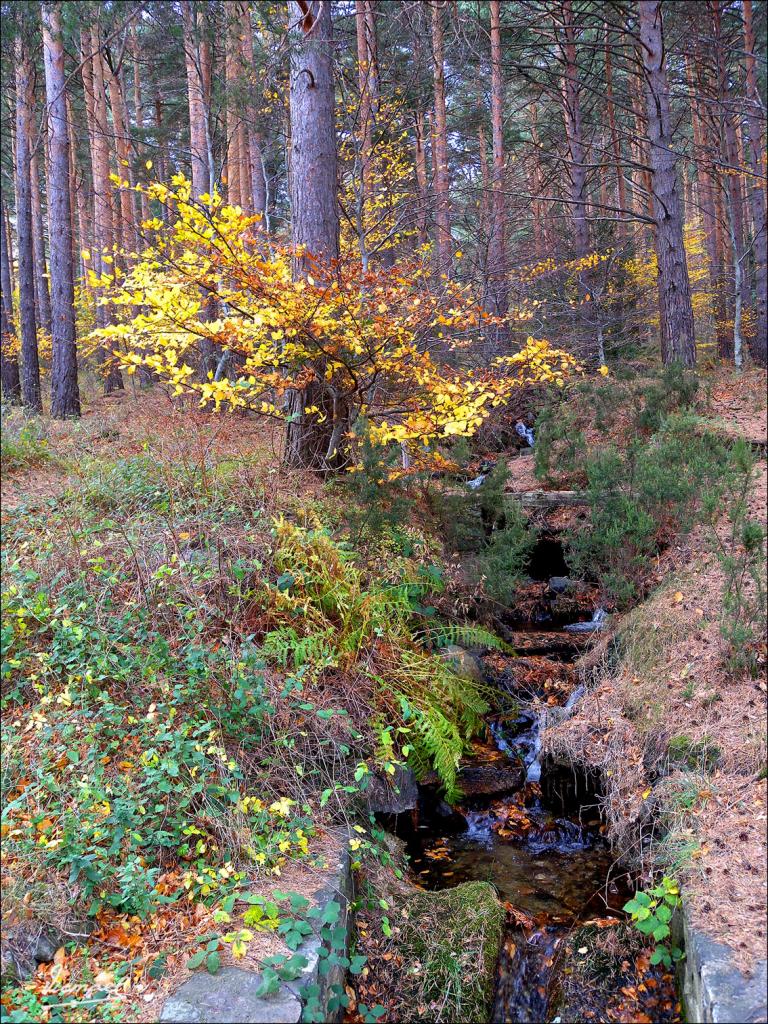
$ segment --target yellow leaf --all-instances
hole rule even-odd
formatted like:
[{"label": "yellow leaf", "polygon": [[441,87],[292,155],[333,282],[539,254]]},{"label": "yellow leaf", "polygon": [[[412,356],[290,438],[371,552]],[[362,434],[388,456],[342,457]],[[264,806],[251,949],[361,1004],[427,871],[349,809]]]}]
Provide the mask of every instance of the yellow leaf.
[{"label": "yellow leaf", "polygon": [[150,159],[148,159],[145,164],[147,170],[151,170],[153,166],[153,161]]},{"label": "yellow leaf", "polygon": [[682,602],[684,598],[684,594],[680,591],[677,591],[673,597],[673,601],[677,604]]}]

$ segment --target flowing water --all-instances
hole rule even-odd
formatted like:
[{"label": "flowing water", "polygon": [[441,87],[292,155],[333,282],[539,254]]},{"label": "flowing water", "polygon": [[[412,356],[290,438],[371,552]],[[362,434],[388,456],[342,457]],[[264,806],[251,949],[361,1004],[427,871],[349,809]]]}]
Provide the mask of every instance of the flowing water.
[{"label": "flowing water", "polygon": [[[542,779],[541,750],[541,716],[526,709],[512,722],[491,724],[493,747],[488,754],[494,764],[507,757],[524,768],[525,783],[519,791],[496,798],[468,798],[460,809],[467,827],[458,833],[456,819],[431,815],[425,802],[419,825],[408,839],[413,868],[423,886],[437,890],[472,880],[492,881],[509,912],[510,921],[498,967],[492,1022],[551,1020],[552,995],[556,982],[558,951],[573,927],[591,919],[604,917],[621,908],[628,891],[613,869],[614,860],[604,839],[595,797],[553,808],[541,794],[548,791],[546,770]],[[562,651],[569,650],[563,634],[551,631],[552,666],[562,663]],[[558,700],[564,714],[571,710],[583,692],[575,688],[568,697],[561,691]],[[514,661],[510,660],[509,675],[514,677]]]}]

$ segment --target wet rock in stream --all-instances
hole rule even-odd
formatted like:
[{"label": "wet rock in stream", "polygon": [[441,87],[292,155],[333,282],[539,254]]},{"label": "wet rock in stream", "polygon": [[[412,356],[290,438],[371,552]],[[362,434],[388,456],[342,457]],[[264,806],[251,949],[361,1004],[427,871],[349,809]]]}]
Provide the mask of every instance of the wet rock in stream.
[{"label": "wet rock in stream", "polygon": [[[457,783],[464,797],[468,798],[498,795],[515,791],[523,785],[526,773],[523,764],[510,762],[506,764],[476,764],[466,765],[459,770],[457,777]],[[436,786],[439,780],[436,772],[430,772],[422,780],[424,786]]]}]

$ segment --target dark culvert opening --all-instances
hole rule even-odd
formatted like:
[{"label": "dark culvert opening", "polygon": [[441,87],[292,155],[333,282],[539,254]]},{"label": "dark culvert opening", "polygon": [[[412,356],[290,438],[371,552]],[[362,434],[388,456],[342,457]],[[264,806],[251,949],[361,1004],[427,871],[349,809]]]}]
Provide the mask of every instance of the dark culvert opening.
[{"label": "dark culvert opening", "polygon": [[527,574],[533,581],[546,581],[553,577],[564,577],[569,575],[569,570],[562,542],[555,535],[545,534],[539,536],[530,554],[527,569]]}]

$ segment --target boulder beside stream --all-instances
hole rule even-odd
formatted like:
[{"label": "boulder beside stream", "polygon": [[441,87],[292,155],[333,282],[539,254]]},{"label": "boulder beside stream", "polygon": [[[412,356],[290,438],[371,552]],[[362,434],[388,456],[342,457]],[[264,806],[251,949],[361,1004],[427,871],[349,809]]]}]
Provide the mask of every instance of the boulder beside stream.
[{"label": "boulder beside stream", "polygon": [[402,952],[405,963],[414,965],[407,982],[414,987],[420,1004],[439,1006],[441,1021],[483,1021],[489,1019],[494,989],[496,967],[503,939],[505,912],[492,885],[486,882],[468,882],[449,889],[438,891],[421,891],[406,900],[402,908],[406,922],[401,926]]},{"label": "boulder beside stream", "polygon": [[[495,764],[471,764],[463,766],[457,774],[457,785],[464,797],[491,796],[513,793],[520,789],[525,782],[526,770],[522,764],[511,762]],[[420,780],[421,786],[440,786],[440,780],[436,771],[430,771]]]},{"label": "boulder beside stream", "polygon": [[451,644],[441,649],[439,653],[441,658],[443,658],[458,675],[464,676],[476,682],[483,682],[484,677],[482,663],[479,658],[460,646]]},{"label": "boulder beside stream", "polygon": [[397,815],[415,809],[418,803],[419,793],[415,775],[411,769],[398,766],[391,776],[380,771],[372,774],[367,787],[364,791],[364,801],[368,812],[375,814]]}]

